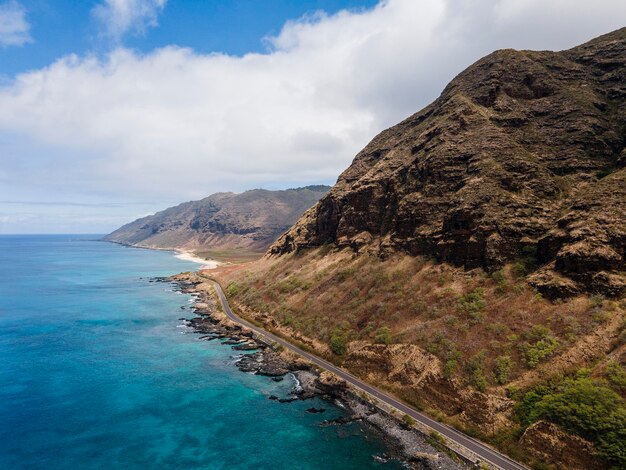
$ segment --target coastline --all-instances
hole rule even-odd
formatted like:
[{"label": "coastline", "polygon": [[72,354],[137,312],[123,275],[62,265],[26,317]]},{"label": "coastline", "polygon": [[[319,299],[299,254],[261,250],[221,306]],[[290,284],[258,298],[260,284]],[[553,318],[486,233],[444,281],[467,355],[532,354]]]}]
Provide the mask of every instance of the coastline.
[{"label": "coastline", "polygon": [[[383,458],[401,461],[410,468],[429,469],[455,469],[470,468],[472,464],[457,455],[445,451],[433,438],[408,425],[398,416],[376,404],[352,390],[346,383],[329,372],[317,370],[314,366],[294,354],[275,347],[249,329],[233,322],[221,311],[221,306],[211,284],[195,273],[182,273],[166,278],[159,278],[158,281],[171,283],[177,291],[193,295],[196,301],[191,309],[195,317],[180,319],[200,334],[199,339],[206,341],[219,340],[222,344],[242,353],[234,364],[240,371],[269,377],[276,381],[282,381],[289,373],[295,378],[296,384],[290,396],[286,398],[271,396],[267,399],[284,403],[318,397],[341,408],[346,412],[346,416],[333,420],[322,421],[321,426],[338,426],[358,422],[385,442],[390,450],[390,455]],[[312,407],[309,412],[316,413],[324,411]]]},{"label": "coastline", "polygon": [[98,241],[102,241],[117,244],[126,247],[162,251],[167,251],[175,253],[174,257],[184,261],[189,261],[197,263],[201,265],[198,269],[213,269],[226,263],[211,259],[201,257],[191,251],[183,250],[175,248],[166,248],[146,246],[131,244],[103,238]]},{"label": "coastline", "polygon": [[200,257],[191,252],[185,251],[173,250],[177,253],[175,257],[181,260],[194,262],[201,265],[199,269],[213,269],[219,266],[225,264],[215,260],[207,259]]},{"label": "coastline", "polygon": [[[201,264],[196,271],[177,274],[162,278],[154,278],[153,282],[165,282],[174,286],[174,290],[192,295],[196,301],[189,309],[195,316],[191,318],[180,318],[184,323],[200,335],[198,339],[205,341],[220,340],[222,344],[242,353],[234,364],[240,371],[269,377],[276,381],[282,381],[286,375],[291,374],[296,383],[290,397],[284,398],[269,396],[269,400],[285,403],[318,397],[342,409],[347,413],[347,417],[323,421],[320,426],[339,426],[357,422],[363,425],[368,432],[376,436],[388,446],[390,455],[372,457],[382,463],[393,459],[412,469],[432,469],[455,470],[477,467],[474,462],[442,445],[437,439],[403,422],[402,417],[350,389],[345,382],[329,372],[319,370],[295,354],[280,350],[250,330],[231,321],[221,310],[221,305],[211,285],[196,272],[203,269],[211,269],[228,263],[202,258],[189,251],[136,245],[105,239],[106,241],[128,247],[173,252],[176,258]],[[319,413],[325,410],[310,408],[308,412]]]}]

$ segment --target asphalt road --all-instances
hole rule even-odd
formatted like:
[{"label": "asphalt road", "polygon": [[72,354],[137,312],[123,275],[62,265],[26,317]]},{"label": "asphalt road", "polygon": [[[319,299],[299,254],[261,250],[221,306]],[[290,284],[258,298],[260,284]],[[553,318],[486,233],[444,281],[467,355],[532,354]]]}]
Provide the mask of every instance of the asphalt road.
[{"label": "asphalt road", "polygon": [[482,460],[505,470],[528,470],[528,468],[477,440],[468,436],[413,409],[382,391],[366,383],[342,369],[314,355],[303,350],[281,338],[256,326],[234,314],[220,285],[216,282],[212,281],[222,304],[225,314],[233,321],[243,325],[290,350],[295,352],[318,366],[335,374],[353,386],[366,392],[377,399],[407,414],[420,423],[436,431],[457,444],[470,450]]}]

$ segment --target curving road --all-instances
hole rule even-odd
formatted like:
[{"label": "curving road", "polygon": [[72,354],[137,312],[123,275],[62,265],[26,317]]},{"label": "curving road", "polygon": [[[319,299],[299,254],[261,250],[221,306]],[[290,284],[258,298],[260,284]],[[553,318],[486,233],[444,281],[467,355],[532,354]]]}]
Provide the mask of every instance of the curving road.
[{"label": "curving road", "polygon": [[407,414],[420,423],[438,432],[450,440],[474,453],[483,461],[505,470],[528,470],[528,468],[477,440],[472,438],[413,409],[382,391],[366,383],[344,370],[312,354],[307,352],[279,337],[256,326],[234,314],[220,285],[216,282],[212,281],[223,307],[224,313],[233,321],[249,328],[259,334],[302,356],[314,364],[335,374],[353,386],[367,393],[381,401]]}]

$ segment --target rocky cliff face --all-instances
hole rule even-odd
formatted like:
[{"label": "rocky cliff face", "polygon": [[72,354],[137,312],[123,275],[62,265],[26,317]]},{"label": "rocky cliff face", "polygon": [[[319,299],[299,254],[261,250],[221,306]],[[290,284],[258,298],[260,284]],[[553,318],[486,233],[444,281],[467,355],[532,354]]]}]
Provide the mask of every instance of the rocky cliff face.
[{"label": "rocky cliff face", "polygon": [[282,233],[288,229],[305,211],[313,205],[330,189],[326,186],[310,186],[302,188],[276,191],[256,189],[239,194],[231,193],[217,193],[199,201],[187,202],[130,223],[106,236],[105,240],[132,245],[153,248],[170,248],[199,249],[203,248],[222,249],[244,248],[257,251],[263,251]]},{"label": "rocky cliff face", "polygon": [[481,267],[491,271],[516,258],[531,258],[535,269],[528,281],[549,297],[564,297],[584,290],[616,296],[625,291],[626,207],[626,28],[563,52],[499,50],[478,61],[455,78],[436,101],[418,113],[375,137],[357,156],[329,193],[270,248],[271,254],[280,254],[329,243],[359,251],[375,251],[384,256],[392,250],[429,256],[468,268]]}]

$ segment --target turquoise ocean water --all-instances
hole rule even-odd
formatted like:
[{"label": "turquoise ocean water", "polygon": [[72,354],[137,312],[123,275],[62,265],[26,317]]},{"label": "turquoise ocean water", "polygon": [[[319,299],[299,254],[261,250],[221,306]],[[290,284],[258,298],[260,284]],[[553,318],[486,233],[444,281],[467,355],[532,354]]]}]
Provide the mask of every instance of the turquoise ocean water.
[{"label": "turquoise ocean water", "polygon": [[[240,372],[232,364],[236,352],[226,345],[198,340],[198,335],[184,327],[178,317],[189,316],[190,296],[173,292],[168,284],[149,282],[149,278],[197,268],[196,264],[176,259],[172,253],[128,248],[94,240],[92,236],[0,236],[0,469],[206,468],[215,469],[302,469],[399,468],[397,463],[380,464],[371,457],[386,452],[384,444],[358,424],[322,427],[319,422],[341,415],[342,410],[318,399],[281,404],[267,399],[269,395],[287,396],[293,384],[290,378],[278,383],[266,378]],[[310,414],[305,411],[312,406],[326,408],[326,413]]]}]

